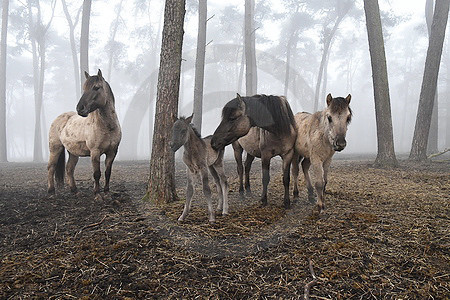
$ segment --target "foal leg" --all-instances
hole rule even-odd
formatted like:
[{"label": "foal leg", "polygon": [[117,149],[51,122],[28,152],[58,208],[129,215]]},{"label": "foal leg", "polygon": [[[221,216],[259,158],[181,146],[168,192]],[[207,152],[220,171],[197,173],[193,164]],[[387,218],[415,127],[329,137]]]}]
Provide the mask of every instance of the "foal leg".
[{"label": "foal leg", "polygon": [[109,193],[109,186],[112,168],[112,165],[117,153],[117,149],[116,151],[113,151],[106,153],[105,166],[105,181],[104,192],[105,194]]},{"label": "foal leg", "polygon": [[329,168],[331,164],[332,159],[330,156],[330,158],[326,160],[323,164],[324,176],[324,189],[323,187],[324,193],[326,193],[326,188],[328,180],[328,176]]},{"label": "foal leg", "polygon": [[283,165],[282,163],[283,175],[284,195],[284,205],[285,209],[289,209],[290,207],[289,191],[290,179],[290,167],[294,153],[293,149],[286,154],[282,157]]},{"label": "foal leg", "polygon": [[262,161],[262,179],[263,189],[261,199],[262,206],[266,206],[267,204],[267,193],[268,185],[270,181],[270,172],[269,174],[270,166],[270,161],[271,157],[267,155],[262,154],[261,163]]},{"label": "foal leg", "polygon": [[319,212],[320,213],[324,208],[325,210],[325,205],[323,200],[324,198],[324,174],[322,162],[318,159],[312,159],[311,161],[313,174],[314,186],[318,197],[317,198],[317,204]]},{"label": "foal leg", "polygon": [[78,161],[79,157],[74,155],[73,154],[69,152],[69,158],[67,163],[66,170],[68,184],[70,188],[70,191],[75,194],[77,193],[77,189],[74,177],[74,173],[75,167]]},{"label": "foal leg", "polygon": [[252,194],[250,187],[250,172],[252,164],[253,160],[254,162],[255,157],[247,153],[245,164],[245,189],[247,194],[250,195]]},{"label": "foal leg", "polygon": [[101,154],[100,151],[92,150],[91,153],[91,161],[93,169],[94,185],[94,192],[95,200],[102,200],[103,198],[100,193],[100,179],[101,175],[100,166],[100,158]]},{"label": "foal leg", "polygon": [[221,187],[221,192],[220,197],[223,201],[222,215],[226,215],[229,213],[228,194],[229,188],[227,180],[227,176],[225,174],[223,166],[223,160],[222,162],[218,163],[213,166],[217,175],[219,179],[219,183]]},{"label": "foal leg", "polygon": [[232,143],[232,146],[234,151],[234,155],[237,166],[237,171],[239,178],[239,189],[240,197],[244,199],[244,195],[243,176],[244,172],[242,158],[243,149],[240,144],[236,141],[237,142]]},{"label": "foal leg", "polygon": [[216,185],[217,192],[219,196],[218,204],[216,210],[219,212],[221,212],[223,208],[223,195],[222,188],[220,182],[219,176],[216,170],[214,165],[212,165],[208,167],[209,171],[213,178]]},{"label": "foal leg", "polygon": [[207,205],[208,206],[209,220],[210,224],[215,222],[215,214],[214,210],[212,206],[211,191],[209,185],[208,172],[206,168],[202,168],[201,171],[201,176],[203,188],[203,193],[206,199]]},{"label": "foal leg", "polygon": [[187,171],[187,182],[186,199],[183,211],[181,215],[178,219],[179,222],[183,222],[189,213],[191,207],[191,203],[194,192],[193,185],[193,174],[188,168]]},{"label": "foal leg", "polygon": [[304,174],[305,182],[307,187],[308,195],[308,200],[312,203],[316,202],[315,201],[314,193],[314,189],[311,183],[310,174],[309,176],[309,171],[311,164],[311,162],[309,158],[304,158],[302,162],[302,169]]}]

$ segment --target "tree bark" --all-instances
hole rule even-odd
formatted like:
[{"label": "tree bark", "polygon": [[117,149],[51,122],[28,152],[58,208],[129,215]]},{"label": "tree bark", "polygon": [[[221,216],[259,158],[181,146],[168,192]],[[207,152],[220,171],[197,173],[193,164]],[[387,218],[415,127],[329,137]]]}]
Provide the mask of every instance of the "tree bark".
[{"label": "tree bark", "polygon": [[91,9],[91,0],[83,0],[82,21],[81,27],[80,46],[80,85],[81,83],[80,89],[82,92],[85,79],[85,71],[89,73],[89,64],[88,60],[89,46],[89,28]]},{"label": "tree bark", "polygon": [[2,26],[1,30],[0,53],[0,162],[7,162],[7,149],[6,126],[6,68],[7,46],[7,32],[8,22],[9,4],[9,0],[2,0]]},{"label": "tree bark", "polygon": [[80,85],[81,87],[80,78],[79,65],[75,39],[75,35],[74,33],[76,25],[78,22],[78,18],[80,10],[78,12],[75,22],[73,22],[67,7],[66,1],[65,0],[61,0],[63,8],[63,10],[67,20],[69,28],[69,36],[71,48],[72,57],[74,73],[75,85],[75,94],[77,101],[80,97]]},{"label": "tree bark", "polygon": [[244,28],[245,32],[244,43],[246,62],[246,95],[251,96],[257,93],[257,70],[256,59],[255,38],[254,17],[254,10],[255,4],[254,0],[245,0],[245,21]]},{"label": "tree bark", "polygon": [[394,148],[392,122],[390,101],[387,68],[381,22],[378,0],[364,0],[364,6],[368,38],[372,69],[375,107],[377,130],[378,151],[375,164],[379,166],[398,166],[395,154]]},{"label": "tree bark", "polygon": [[199,18],[198,30],[197,47],[195,70],[195,78],[193,108],[194,117],[193,118],[193,123],[199,133],[201,133],[202,121],[203,99],[204,72],[205,64],[206,39],[207,19],[207,0],[199,0],[198,12]]},{"label": "tree bark", "polygon": [[175,188],[175,176],[174,153],[169,147],[169,143],[171,135],[171,128],[177,116],[180,80],[183,36],[184,32],[183,28],[185,12],[185,0],[166,0],[165,5],[163,33],[157,89],[157,96],[155,112],[155,116],[154,131],[150,164],[150,175],[147,192],[145,198],[159,205],[175,200],[177,196]]},{"label": "tree bark", "polygon": [[[436,88],[433,109],[429,135],[428,138],[427,153],[434,153],[438,152],[438,133],[439,129],[438,118],[438,88],[436,85]],[[431,34],[431,28],[433,17],[434,4],[434,0],[426,0],[425,13],[426,21],[428,33],[429,38]]]},{"label": "tree bark", "polygon": [[431,120],[439,70],[440,63],[448,16],[450,0],[437,0],[435,6],[431,31],[425,64],[425,67],[420,96],[413,139],[409,159],[411,160],[422,161],[427,159],[426,153],[429,133],[431,124]]}]

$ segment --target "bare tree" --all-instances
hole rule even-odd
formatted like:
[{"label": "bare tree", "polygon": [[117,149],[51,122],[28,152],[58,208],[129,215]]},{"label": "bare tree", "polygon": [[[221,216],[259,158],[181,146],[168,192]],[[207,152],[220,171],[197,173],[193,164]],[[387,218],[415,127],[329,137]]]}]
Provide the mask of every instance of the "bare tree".
[{"label": "bare tree", "polygon": [[206,38],[207,16],[207,0],[199,0],[198,7],[199,24],[198,26],[197,49],[196,57],[195,74],[194,96],[193,113],[194,111],[193,123],[197,130],[201,133],[202,119],[203,97],[204,70],[205,64]]},{"label": "bare tree", "polygon": [[415,127],[410,155],[408,159],[420,161],[427,159],[426,153],[430,128],[435,95],[444,39],[448,16],[450,0],[436,0],[427,53],[423,78]]},{"label": "bare tree", "polygon": [[[33,62],[33,77],[35,105],[35,125],[34,142],[33,161],[43,161],[42,142],[42,126],[41,122],[43,98],[43,92],[46,62],[46,35],[53,19],[56,4],[56,0],[52,1],[52,14],[48,22],[45,26],[42,22],[41,8],[39,1],[28,0],[28,13],[29,35],[32,48]],[[35,7],[37,12],[36,19],[34,21],[33,7]]]},{"label": "bare tree", "polygon": [[89,53],[89,29],[91,9],[91,0],[83,0],[82,19],[81,29],[80,44],[80,80],[81,78],[80,85],[81,83],[80,90],[81,90],[85,80],[84,71],[89,72],[88,51]]},{"label": "bare tree", "polygon": [[383,36],[378,0],[364,0],[364,6],[368,38],[372,69],[375,107],[377,130],[378,151],[375,164],[381,166],[396,166],[398,163],[396,159],[394,148],[391,111],[386,61]]},{"label": "bare tree", "polygon": [[111,24],[110,39],[109,37],[108,46],[108,66],[107,77],[106,77],[111,83],[111,76],[114,60],[114,55],[116,51],[117,53],[117,47],[115,39],[118,29],[120,22],[120,17],[122,9],[123,0],[121,0],[116,8],[116,16],[114,20]]},{"label": "bare tree", "polygon": [[73,22],[70,14],[65,0],[61,0],[63,8],[63,10],[67,20],[69,28],[69,36],[71,48],[72,57],[74,73],[75,83],[75,91],[76,99],[80,99],[80,85],[81,87],[80,78],[79,65],[74,32],[79,20],[79,16],[81,12],[82,7],[81,5]]},{"label": "bare tree", "polygon": [[[438,152],[438,133],[439,129],[438,118],[438,87],[436,86],[435,96],[431,121],[430,130],[428,138],[427,153],[434,153]],[[433,17],[434,4],[434,0],[427,0],[425,7],[425,14],[428,34],[429,38],[431,34],[431,28]]]},{"label": "bare tree", "polygon": [[177,116],[180,80],[183,36],[184,32],[183,30],[185,11],[185,0],[166,0],[165,5],[163,32],[157,90],[157,94],[152,152],[150,163],[150,175],[147,192],[145,198],[158,204],[162,204],[172,201],[177,198],[175,187],[175,177],[174,154],[170,148],[169,143],[171,132],[171,128]]},{"label": "bare tree", "polygon": [[7,162],[7,149],[6,126],[6,77],[7,37],[8,18],[9,8],[9,0],[2,0],[2,26],[1,30],[0,53],[0,162]]},{"label": "bare tree", "polygon": [[246,63],[246,95],[250,96],[257,93],[257,69],[256,60],[255,39],[255,35],[254,14],[255,4],[254,0],[245,0],[245,9],[244,44]]}]

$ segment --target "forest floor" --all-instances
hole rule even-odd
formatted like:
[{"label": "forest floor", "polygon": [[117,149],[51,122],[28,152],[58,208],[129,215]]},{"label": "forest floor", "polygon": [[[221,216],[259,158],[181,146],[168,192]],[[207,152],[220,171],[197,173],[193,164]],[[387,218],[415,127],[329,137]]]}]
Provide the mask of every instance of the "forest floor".
[{"label": "forest floor", "polygon": [[[310,286],[309,296],[313,299],[448,299],[450,295],[450,164],[449,160],[417,165],[402,161],[396,169],[379,169],[372,166],[372,160],[362,157],[350,159],[336,159],[332,163],[326,197],[327,211],[318,215],[313,204],[307,201],[302,179],[301,200],[285,211],[282,202],[283,193],[279,159],[272,162],[268,207],[260,207],[258,197],[261,190],[260,160],[254,161],[252,176],[253,195],[240,200],[234,160],[225,162],[230,185],[230,215],[218,216],[215,225],[208,224],[206,204],[197,185],[192,212],[184,223],[178,225],[177,220],[183,209],[182,200],[161,208],[142,201],[148,179],[149,161],[119,161],[114,164],[111,183],[112,199],[100,201],[93,200],[91,170],[88,160],[82,159],[74,172],[81,195],[76,197],[66,189],[50,199],[46,193],[46,164],[8,163],[0,164],[0,299],[53,298],[69,299],[204,298],[236,299],[254,298],[300,299],[305,292],[305,286]],[[185,197],[186,172],[182,163],[177,163],[177,190],[181,200]],[[313,282],[311,267],[317,277]]]}]

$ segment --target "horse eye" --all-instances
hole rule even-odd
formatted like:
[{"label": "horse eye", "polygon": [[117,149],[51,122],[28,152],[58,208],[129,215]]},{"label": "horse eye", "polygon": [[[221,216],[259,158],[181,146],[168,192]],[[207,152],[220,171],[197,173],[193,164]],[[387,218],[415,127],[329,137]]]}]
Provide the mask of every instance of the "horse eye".
[{"label": "horse eye", "polygon": [[329,123],[332,123],[332,117],[331,116],[327,116]]},{"label": "horse eye", "polygon": [[96,91],[100,89],[100,87],[99,86],[95,86],[92,88]]},{"label": "horse eye", "polygon": [[349,117],[351,116],[347,117],[347,123],[350,123],[351,121],[351,117]]}]

